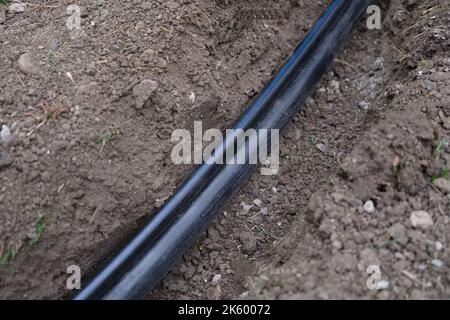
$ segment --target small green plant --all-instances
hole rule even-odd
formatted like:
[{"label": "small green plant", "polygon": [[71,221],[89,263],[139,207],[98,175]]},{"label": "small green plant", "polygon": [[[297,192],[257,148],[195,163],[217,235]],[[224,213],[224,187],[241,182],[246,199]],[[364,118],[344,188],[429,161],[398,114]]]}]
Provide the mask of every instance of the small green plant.
[{"label": "small green plant", "polygon": [[36,244],[40,239],[46,228],[48,220],[46,215],[44,215],[38,222],[36,225],[35,229],[35,233],[34,237],[30,240],[29,245],[32,246]]},{"label": "small green plant", "polygon": [[[47,215],[44,215],[37,223],[35,227],[35,234],[33,238],[29,241],[29,245],[32,246],[36,244],[40,239],[45,230],[46,227],[48,222]],[[16,258],[17,254],[17,249],[13,246],[11,246],[0,258],[0,268],[1,268]]]},{"label": "small green plant", "polygon": [[448,144],[447,140],[445,138],[441,138],[438,143],[434,152],[434,157],[436,160],[439,159],[443,148]]},{"label": "small green plant", "polygon": [[431,178],[432,182],[433,182],[438,179],[443,178],[448,179],[449,177],[449,169],[447,165],[447,164],[442,167],[441,172],[438,176],[434,176]]},{"label": "small green plant", "polygon": [[423,69],[427,68],[427,67],[429,64],[430,63],[429,60],[425,59],[421,59],[418,63],[417,67],[419,70],[423,70]]},{"label": "small green plant", "polygon": [[159,68],[158,67],[154,67],[152,70],[155,76],[157,76],[161,75],[163,71]]},{"label": "small green plant", "polygon": [[97,139],[96,143],[101,145],[100,153],[102,151],[104,146],[111,140],[116,137],[120,134],[120,130],[117,128],[111,128],[103,132]]},{"label": "small green plant", "polygon": [[5,5],[6,4],[6,0],[0,0],[0,5]]},{"label": "small green plant", "polygon": [[310,139],[310,143],[313,145],[316,145],[318,141],[318,138],[315,136],[311,135],[309,141]]},{"label": "small green plant", "polygon": [[7,263],[15,258],[17,253],[14,247],[10,247],[0,259],[0,268],[7,264]]}]

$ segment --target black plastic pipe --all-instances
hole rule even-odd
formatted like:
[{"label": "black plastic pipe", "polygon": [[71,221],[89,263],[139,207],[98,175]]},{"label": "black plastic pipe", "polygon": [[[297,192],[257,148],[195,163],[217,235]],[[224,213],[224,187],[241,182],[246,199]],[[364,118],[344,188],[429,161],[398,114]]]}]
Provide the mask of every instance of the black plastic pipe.
[{"label": "black plastic pipe", "polygon": [[[256,165],[211,165],[203,164],[186,180],[177,192],[167,203],[149,222],[93,279],[74,299],[134,299],[142,297],[154,288],[171,267],[186,251],[206,228],[225,203],[248,177]],[[342,0],[335,0],[317,22],[307,37],[297,48],[272,81],[252,103],[247,110],[234,126],[245,130],[249,128],[282,129],[288,124],[332,62],[341,47],[364,13],[371,0],[350,1]],[[234,143],[234,139],[227,139],[222,148],[216,151],[216,156],[221,156],[229,143]]]},{"label": "black plastic pipe", "polygon": [[[176,219],[180,212],[183,212],[186,208],[204,187],[217,173],[221,169],[222,165],[200,165],[185,181],[174,195],[169,200],[149,221],[136,237],[112,259],[101,270],[75,298],[80,299],[94,299],[100,297],[129,264],[133,262],[144,248],[156,241],[160,236]],[[297,47],[273,79],[250,105],[239,120],[235,124],[232,128],[241,128],[245,130],[251,127],[255,120],[268,110],[281,89],[285,88],[304,62],[310,56],[312,51],[322,38],[328,29],[348,5],[350,1],[335,0],[328,8],[315,24],[307,36]],[[220,156],[222,150],[217,150],[216,155]],[[232,139],[227,139],[226,143],[231,143]]]}]

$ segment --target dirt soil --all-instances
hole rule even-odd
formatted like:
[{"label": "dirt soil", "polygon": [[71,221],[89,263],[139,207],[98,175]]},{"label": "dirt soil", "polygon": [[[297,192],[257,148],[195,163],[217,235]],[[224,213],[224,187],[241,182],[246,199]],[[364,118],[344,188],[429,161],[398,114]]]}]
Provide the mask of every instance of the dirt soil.
[{"label": "dirt soil", "polygon": [[[81,9],[81,29],[68,30],[67,22],[74,13],[66,11],[72,1],[28,1],[25,7],[16,0],[0,6],[0,123],[3,127],[0,144],[0,298],[60,298],[66,296],[67,266],[78,265],[86,278],[168,198],[192,168],[172,164],[170,154],[174,145],[169,139],[174,129],[192,128],[195,120],[202,120],[204,128],[228,129],[315,21],[330,1],[298,0],[217,0],[129,1],[80,0],[76,3]],[[338,59],[281,140],[281,174],[268,177],[255,174],[193,248],[148,299],[305,298],[443,298],[449,295],[450,240],[447,235],[449,230],[450,183],[446,166],[450,158],[447,142],[450,131],[450,29],[450,5],[440,1],[383,1],[383,30],[367,30],[363,22]],[[381,266],[381,290],[367,289],[367,266]],[[16,13],[10,6],[25,9]]]}]

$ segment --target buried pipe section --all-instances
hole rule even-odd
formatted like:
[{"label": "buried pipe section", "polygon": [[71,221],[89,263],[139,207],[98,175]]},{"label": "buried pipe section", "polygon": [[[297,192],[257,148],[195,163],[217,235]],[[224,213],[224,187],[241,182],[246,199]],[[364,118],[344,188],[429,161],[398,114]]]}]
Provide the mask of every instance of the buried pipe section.
[{"label": "buried pipe section", "polygon": [[[78,299],[93,299],[101,297],[111,284],[122,275],[123,270],[127,269],[148,246],[152,245],[189,205],[202,189],[206,186],[222,167],[221,165],[200,165],[196,169],[162,208],[156,213],[136,236],[108,263],[76,297]],[[286,61],[272,81],[266,86],[260,94],[250,105],[233,127],[248,130],[255,121],[270,108],[281,90],[289,84],[316,47],[329,28],[338,18],[349,4],[349,1],[334,1],[317,21],[307,36],[298,46],[293,53]],[[227,143],[231,143],[232,139],[226,139]],[[216,155],[220,155],[221,151],[217,150]],[[224,146],[225,151],[230,146]]]},{"label": "buried pipe section", "polygon": [[[159,282],[207,228],[226,203],[256,168],[256,164],[236,164],[232,163],[212,164],[208,161],[197,168],[172,197],[148,222],[97,274],[87,285],[72,298],[76,300],[99,299],[137,299],[142,298],[157,286]],[[315,24],[308,35],[298,46],[274,78],[263,90],[235,124],[233,129],[255,129],[260,132],[264,129],[283,129],[288,125],[322,77],[326,73],[334,59],[366,11],[372,0],[334,0]],[[247,141],[238,147],[237,153],[243,153],[248,157],[261,148],[271,144],[271,139],[258,139],[257,144],[251,144]],[[224,159],[226,151],[235,146],[236,135],[226,136],[223,143],[212,154],[213,160]]]}]

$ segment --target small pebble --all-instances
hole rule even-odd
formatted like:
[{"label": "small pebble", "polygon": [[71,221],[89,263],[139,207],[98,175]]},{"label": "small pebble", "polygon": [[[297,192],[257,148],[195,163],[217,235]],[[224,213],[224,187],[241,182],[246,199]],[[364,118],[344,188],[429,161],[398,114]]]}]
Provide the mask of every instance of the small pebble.
[{"label": "small pebble", "polygon": [[331,80],[330,82],[330,86],[335,92],[339,92],[340,90],[340,85],[339,81],[335,80]]},{"label": "small pebble", "polygon": [[375,206],[372,200],[370,200],[366,202],[363,206],[364,211],[367,213],[371,214],[375,212]]},{"label": "small pebble", "polygon": [[422,272],[426,271],[427,267],[425,264],[419,264],[417,267],[418,270]]},{"label": "small pebble", "polygon": [[194,92],[191,92],[189,96],[189,100],[191,104],[194,104],[196,100],[196,96]]},{"label": "small pebble", "polygon": [[21,13],[25,12],[26,5],[27,4],[18,2],[19,3],[14,3],[9,6],[8,11],[10,13],[16,14],[17,13]]},{"label": "small pebble", "polygon": [[222,279],[222,278],[221,274],[217,274],[213,277],[212,281],[211,281],[214,286],[219,284]]},{"label": "small pebble", "polygon": [[359,101],[358,107],[364,111],[368,111],[369,109],[369,103],[366,101],[361,101],[360,103]]},{"label": "small pebble", "polygon": [[441,260],[437,259],[433,259],[431,262],[432,265],[438,268],[441,268],[443,266],[443,262]]},{"label": "small pebble", "polygon": [[12,141],[13,137],[11,132],[8,126],[7,126],[3,124],[0,132],[0,136],[2,141],[8,143]]},{"label": "small pebble", "polygon": [[73,84],[74,82],[74,80],[72,74],[70,72],[66,72],[66,76],[70,79]]},{"label": "small pebble", "polygon": [[389,288],[390,283],[388,282],[390,281],[382,280],[377,284],[377,289],[381,290],[385,290],[385,289]]},{"label": "small pebble", "polygon": [[423,230],[429,229],[433,227],[433,221],[431,216],[428,212],[424,211],[416,211],[412,212],[410,217],[411,223],[414,228],[421,229],[425,229]]},{"label": "small pebble", "polygon": [[318,149],[323,153],[327,153],[329,149],[325,144],[321,143],[320,143],[316,145],[317,149]]},{"label": "small pebble", "polygon": [[260,207],[262,205],[262,201],[260,199],[256,199],[252,202],[257,206]]},{"label": "small pebble", "polygon": [[32,54],[30,53],[26,53],[21,55],[18,61],[18,65],[20,70],[24,73],[27,74],[36,75],[40,73],[40,68],[38,64],[36,62]]},{"label": "small pebble", "polygon": [[243,209],[241,213],[239,214],[243,215],[247,215],[250,211],[252,209],[253,205],[247,205],[246,203],[242,202],[241,205],[242,209]]}]

